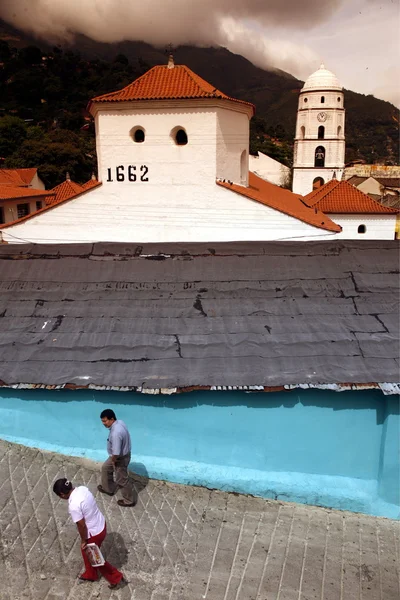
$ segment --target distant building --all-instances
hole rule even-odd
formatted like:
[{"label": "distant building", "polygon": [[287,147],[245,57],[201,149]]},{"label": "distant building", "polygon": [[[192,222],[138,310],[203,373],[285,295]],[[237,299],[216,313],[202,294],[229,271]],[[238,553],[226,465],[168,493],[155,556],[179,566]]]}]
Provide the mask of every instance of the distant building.
[{"label": "distant building", "polygon": [[336,237],[347,239],[357,239],[394,240],[396,233],[396,223],[399,212],[399,208],[385,206],[379,202],[355,187],[348,181],[333,179],[321,187],[310,192],[304,199],[307,204],[320,210],[341,226],[342,230]]},{"label": "distant building", "polygon": [[278,161],[259,151],[257,156],[249,155],[249,170],[259,177],[276,185],[284,187],[287,187],[290,181],[291,175],[291,169]]},{"label": "distant building", "polygon": [[295,139],[292,189],[295,194],[307,195],[316,187],[323,185],[334,177],[341,180],[345,163],[345,116],[343,88],[334,74],[325,68],[323,63],[319,69],[310,76],[305,83],[300,93],[298,107]]},{"label": "distant building", "polygon": [[27,216],[31,215],[40,210],[46,205],[46,200],[51,200],[54,195],[45,190],[37,190],[32,188],[28,188],[9,185],[0,185],[0,225],[14,222]]},{"label": "distant building", "polygon": [[20,187],[24,187],[42,190],[45,190],[45,185],[39,176],[36,168],[25,168],[21,169],[0,169],[0,186],[5,185],[10,185]]}]

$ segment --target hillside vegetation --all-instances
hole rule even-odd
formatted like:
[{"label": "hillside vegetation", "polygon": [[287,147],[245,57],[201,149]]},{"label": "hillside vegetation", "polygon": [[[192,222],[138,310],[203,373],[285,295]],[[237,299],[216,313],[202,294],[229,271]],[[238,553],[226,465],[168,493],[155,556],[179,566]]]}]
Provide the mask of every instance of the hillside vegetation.
[{"label": "hillside vegetation", "polygon": [[[96,167],[94,128],[86,109],[88,101],[94,96],[122,88],[156,64],[166,63],[165,52],[141,42],[127,42],[111,45],[94,42],[82,36],[78,37],[73,48],[52,47],[44,43],[40,48],[17,32],[6,34],[0,23],[0,158],[2,166],[11,167],[37,166],[47,186],[54,186],[65,178],[66,170],[77,181],[86,181]],[[279,70],[265,71],[252,65],[249,61],[222,48],[202,48],[182,46],[175,53],[175,63],[187,65],[205,79],[229,95],[253,102],[258,112],[251,122],[251,152],[260,150],[291,167],[298,94],[303,82]],[[345,91],[346,119],[346,160],[362,159],[370,163],[396,164],[398,160],[398,125],[397,110],[390,103],[349,91]]]}]

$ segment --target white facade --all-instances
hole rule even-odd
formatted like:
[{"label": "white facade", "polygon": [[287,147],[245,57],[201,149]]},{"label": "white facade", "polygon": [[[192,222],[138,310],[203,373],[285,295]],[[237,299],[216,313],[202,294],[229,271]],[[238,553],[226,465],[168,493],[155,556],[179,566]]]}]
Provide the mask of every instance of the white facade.
[{"label": "white facade", "polygon": [[[186,183],[181,186],[178,181],[161,185],[149,182],[135,182],[107,183],[86,192],[80,196],[15,225],[0,231],[0,238],[9,243],[57,243],[94,242],[99,241],[144,243],[149,242],[203,242],[284,240],[297,239],[301,241],[325,239],[332,239],[336,234],[310,225],[218,185],[214,181],[203,185]],[[152,162],[148,168],[151,175]]]},{"label": "white facade", "polygon": [[286,166],[265,154],[259,151],[257,156],[249,155],[249,170],[263,179],[281,187],[285,187],[290,180],[290,168]]},{"label": "white facade", "polygon": [[342,178],[345,156],[345,121],[344,98],[342,88],[334,74],[326,69],[321,65],[320,69],[310,76],[300,92],[297,116],[294,153],[293,174],[293,192],[304,195],[312,191],[314,182],[319,179],[321,185],[331,180],[335,174],[338,181]]},{"label": "white facade", "polygon": [[395,240],[397,214],[329,214],[329,217],[335,222],[342,226],[342,232],[335,235],[335,237],[343,239],[389,240]]},{"label": "white facade", "polygon": [[[249,123],[252,113],[251,107],[233,102],[202,98],[197,100],[143,101],[101,104],[94,107],[98,164],[98,178],[112,192],[124,189],[122,179],[128,184],[126,188],[135,193],[142,182],[152,189],[158,188],[160,193],[169,185],[175,186],[175,193],[180,186],[191,185],[203,186],[212,182],[214,186],[217,178],[229,180],[247,186],[248,174]],[[177,145],[175,138],[177,130],[185,131],[189,142],[185,145]],[[138,128],[144,132],[144,142],[134,142],[135,132]],[[136,177],[136,182],[129,182],[129,166],[132,180]]]}]

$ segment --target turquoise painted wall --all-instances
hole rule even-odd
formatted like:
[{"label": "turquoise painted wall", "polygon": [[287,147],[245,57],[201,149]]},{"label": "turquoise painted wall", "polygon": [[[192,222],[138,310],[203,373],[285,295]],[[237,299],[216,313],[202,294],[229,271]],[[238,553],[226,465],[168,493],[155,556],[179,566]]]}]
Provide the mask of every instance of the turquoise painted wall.
[{"label": "turquoise painted wall", "polygon": [[399,518],[399,438],[400,424],[398,397],[386,397],[378,391],[352,392],[335,392],[314,390],[285,393],[201,392],[167,397],[118,392],[80,391],[10,390],[3,388],[0,392],[0,438],[62,453],[104,460],[107,431],[102,425],[99,416],[103,409],[109,407],[130,427],[133,443],[132,469],[151,477],[293,501],[358,511],[395,518]]}]

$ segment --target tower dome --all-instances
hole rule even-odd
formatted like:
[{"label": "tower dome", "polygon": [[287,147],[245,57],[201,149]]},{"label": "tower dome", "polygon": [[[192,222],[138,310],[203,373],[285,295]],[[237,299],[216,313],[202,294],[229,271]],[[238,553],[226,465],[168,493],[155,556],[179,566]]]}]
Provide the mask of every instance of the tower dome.
[{"label": "tower dome", "polygon": [[324,64],[321,64],[320,68],[309,76],[304,85],[301,91],[303,92],[307,91],[326,90],[335,90],[342,91],[342,87],[334,73],[325,68]]}]

